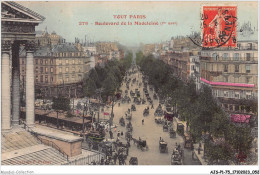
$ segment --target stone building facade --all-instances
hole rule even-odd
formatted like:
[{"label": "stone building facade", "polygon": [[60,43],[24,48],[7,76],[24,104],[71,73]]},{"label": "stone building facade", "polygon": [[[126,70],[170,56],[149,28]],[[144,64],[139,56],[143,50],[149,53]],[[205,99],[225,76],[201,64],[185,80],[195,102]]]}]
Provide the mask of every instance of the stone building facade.
[{"label": "stone building facade", "polygon": [[[81,84],[85,74],[90,70],[90,58],[86,56],[84,52],[78,49],[78,46],[76,46],[72,43],[62,43],[64,44],[55,45],[52,49],[48,46],[44,46],[37,49],[35,53],[34,65],[35,75],[35,84],[37,89],[40,89],[40,94],[45,97],[49,97],[56,96],[60,94],[67,95],[71,97],[81,96],[79,95]],[[22,88],[26,82],[24,79],[26,73],[25,68],[25,61],[24,52],[22,51],[20,55],[20,66],[21,72],[20,79],[22,80],[20,84],[21,84]]]},{"label": "stone building facade", "polygon": [[226,111],[244,113],[246,110],[242,109],[237,105],[241,99],[253,100],[257,100],[258,96],[258,49],[257,34],[258,33],[254,32],[250,34],[252,35],[244,36],[243,33],[239,33],[237,47],[235,48],[223,48],[207,50],[202,50],[200,58],[201,78],[201,82],[208,85],[212,86],[213,95],[219,99]]}]

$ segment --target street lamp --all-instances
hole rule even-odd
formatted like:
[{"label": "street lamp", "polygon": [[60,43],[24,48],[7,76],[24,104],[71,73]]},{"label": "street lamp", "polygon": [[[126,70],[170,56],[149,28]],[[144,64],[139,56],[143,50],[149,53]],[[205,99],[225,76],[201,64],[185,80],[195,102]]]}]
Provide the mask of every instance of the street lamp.
[{"label": "street lamp", "polygon": [[88,107],[87,109],[87,105],[88,104],[84,103],[83,112],[83,123],[82,130],[83,136],[84,138],[84,133],[85,125],[84,121],[85,117],[84,112],[85,112],[85,110],[87,115]]}]

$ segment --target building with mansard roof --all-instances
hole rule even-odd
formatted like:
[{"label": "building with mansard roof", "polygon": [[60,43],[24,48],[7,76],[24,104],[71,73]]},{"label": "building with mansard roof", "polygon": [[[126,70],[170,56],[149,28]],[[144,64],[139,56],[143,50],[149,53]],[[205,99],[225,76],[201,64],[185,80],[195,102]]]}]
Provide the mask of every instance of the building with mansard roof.
[{"label": "building with mansard roof", "polygon": [[216,48],[209,50],[202,50],[200,58],[201,82],[212,87],[213,95],[218,98],[227,112],[234,113],[244,114],[245,113],[253,113],[247,110],[240,105],[242,99],[257,101],[258,95],[258,40],[257,36],[258,34],[257,30],[251,28],[250,22],[244,25],[238,30],[237,37],[237,48]]}]

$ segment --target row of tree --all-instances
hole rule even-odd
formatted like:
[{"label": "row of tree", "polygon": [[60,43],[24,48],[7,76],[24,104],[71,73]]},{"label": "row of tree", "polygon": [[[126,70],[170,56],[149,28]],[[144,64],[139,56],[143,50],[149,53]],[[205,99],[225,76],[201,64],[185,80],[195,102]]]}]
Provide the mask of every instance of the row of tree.
[{"label": "row of tree", "polygon": [[193,142],[198,142],[207,135],[209,139],[206,140],[206,146],[207,156],[211,161],[215,161],[215,163],[219,163],[219,161],[227,161],[234,158],[234,153],[239,153],[248,154],[251,147],[252,139],[249,127],[241,127],[236,125],[230,121],[228,116],[222,109],[218,103],[212,95],[211,88],[204,86],[198,91],[196,91],[196,87],[194,82],[191,78],[188,82],[184,82],[174,75],[172,68],[161,60],[153,58],[153,56],[144,56],[141,51],[136,54],[136,62],[140,67],[143,74],[149,77],[149,84],[153,85],[160,98],[170,99],[169,104],[175,107],[176,116],[179,116],[181,120],[187,121],[187,124],[190,129],[191,137],[192,135]]},{"label": "row of tree", "polygon": [[109,60],[103,67],[99,65],[98,65],[94,68],[90,70],[90,72],[86,75],[83,83],[84,83],[83,87],[84,95],[88,97],[94,97],[97,95],[96,90],[98,89],[102,89],[101,94],[102,99],[106,101],[108,97],[114,95],[116,91],[118,91],[119,88],[121,84],[126,71],[130,68],[132,61],[133,56],[131,52],[128,52],[124,59],[120,60]]}]

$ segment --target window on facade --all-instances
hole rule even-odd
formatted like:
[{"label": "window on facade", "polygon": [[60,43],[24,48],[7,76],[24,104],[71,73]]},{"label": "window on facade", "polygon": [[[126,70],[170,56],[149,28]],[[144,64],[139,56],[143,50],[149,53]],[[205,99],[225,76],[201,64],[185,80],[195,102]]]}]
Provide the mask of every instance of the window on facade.
[{"label": "window on facade", "polygon": [[224,91],[224,97],[228,97],[229,96],[229,92],[228,91]]},{"label": "window on facade", "polygon": [[66,72],[70,71],[69,70],[68,66],[67,68],[66,66]]},{"label": "window on facade", "polygon": [[224,65],[224,72],[228,72],[228,65]]},{"label": "window on facade", "polygon": [[62,57],[62,53],[58,54],[61,56],[59,57]]},{"label": "window on facade", "polygon": [[214,90],[213,93],[214,96],[217,97],[218,97],[218,90]]},{"label": "window on facade", "polygon": [[48,76],[45,76],[45,82],[48,83]]},{"label": "window on facade", "polygon": [[53,77],[52,78],[51,76],[50,81],[53,82]]},{"label": "window on facade", "polygon": [[69,64],[69,61],[70,60],[66,59],[66,64]]},{"label": "window on facade", "polygon": [[247,45],[247,49],[250,50],[252,50],[252,43],[248,43]]},{"label": "window on facade", "polygon": [[46,66],[45,71],[45,73],[48,73],[48,68]]},{"label": "window on facade", "polygon": [[66,77],[66,81],[69,82],[69,77]]},{"label": "window on facade", "polygon": [[79,72],[81,72],[81,69],[79,67]]},{"label": "window on facade", "polygon": [[74,53],[72,53],[73,58],[74,57]]},{"label": "window on facade", "polygon": [[38,59],[35,59],[35,63],[38,64]]},{"label": "window on facade", "polygon": [[73,58],[72,63],[73,64],[75,64],[75,60]]},{"label": "window on facade", "polygon": [[41,58],[40,63],[41,64],[43,64],[43,60]]},{"label": "window on facade", "polygon": [[73,74],[75,71],[75,67],[73,67],[72,70]]},{"label": "window on facade", "polygon": [[228,60],[228,53],[224,53],[223,56],[223,60]]},{"label": "window on facade", "polygon": [[82,75],[80,74],[78,74],[78,79],[81,80],[82,79]]},{"label": "window on facade", "polygon": [[60,66],[59,71],[59,73],[62,73],[62,68]]},{"label": "window on facade", "polygon": [[251,92],[246,92],[246,99],[251,99],[252,97],[252,96]]},{"label": "window on facade", "polygon": [[41,75],[40,78],[40,82],[43,82],[43,75]]},{"label": "window on facade", "polygon": [[239,61],[239,53],[235,53],[234,55],[234,59],[235,61]]},{"label": "window on facade", "polygon": [[43,67],[40,67],[40,72],[43,73]]},{"label": "window on facade", "polygon": [[228,104],[224,104],[225,109],[228,109]]},{"label": "window on facade", "polygon": [[246,61],[250,61],[250,53],[246,53]]},{"label": "window on facade", "polygon": [[212,56],[213,60],[216,61],[217,61],[218,57],[217,53],[213,53]]},{"label": "window on facade", "polygon": [[239,92],[235,92],[235,96],[234,94],[235,98],[239,99],[240,97],[240,93]]},{"label": "window on facade", "polygon": [[235,65],[235,72],[239,72],[239,65]]},{"label": "window on facade", "polygon": [[229,110],[232,111],[233,109],[233,105],[229,105]]},{"label": "window on facade", "polygon": [[50,63],[53,64],[53,59],[52,60],[51,58]]},{"label": "window on facade", "polygon": [[240,49],[241,48],[241,44],[237,44],[237,48]]},{"label": "window on facade", "polygon": [[45,62],[46,66],[48,64],[48,60],[46,58]]},{"label": "window on facade", "polygon": [[239,105],[235,105],[235,111],[239,111]]},{"label": "window on facade", "polygon": [[246,83],[250,83],[250,77],[246,77]]},{"label": "window on facade", "polygon": [[53,73],[53,67],[51,67],[50,70],[51,73]]},{"label": "window on facade", "polygon": [[38,73],[38,67],[36,67],[35,70],[36,73]]},{"label": "window on facade", "polygon": [[250,73],[250,65],[246,65],[246,73]]},{"label": "window on facade", "polygon": [[38,76],[36,76],[36,84],[38,81]]}]

